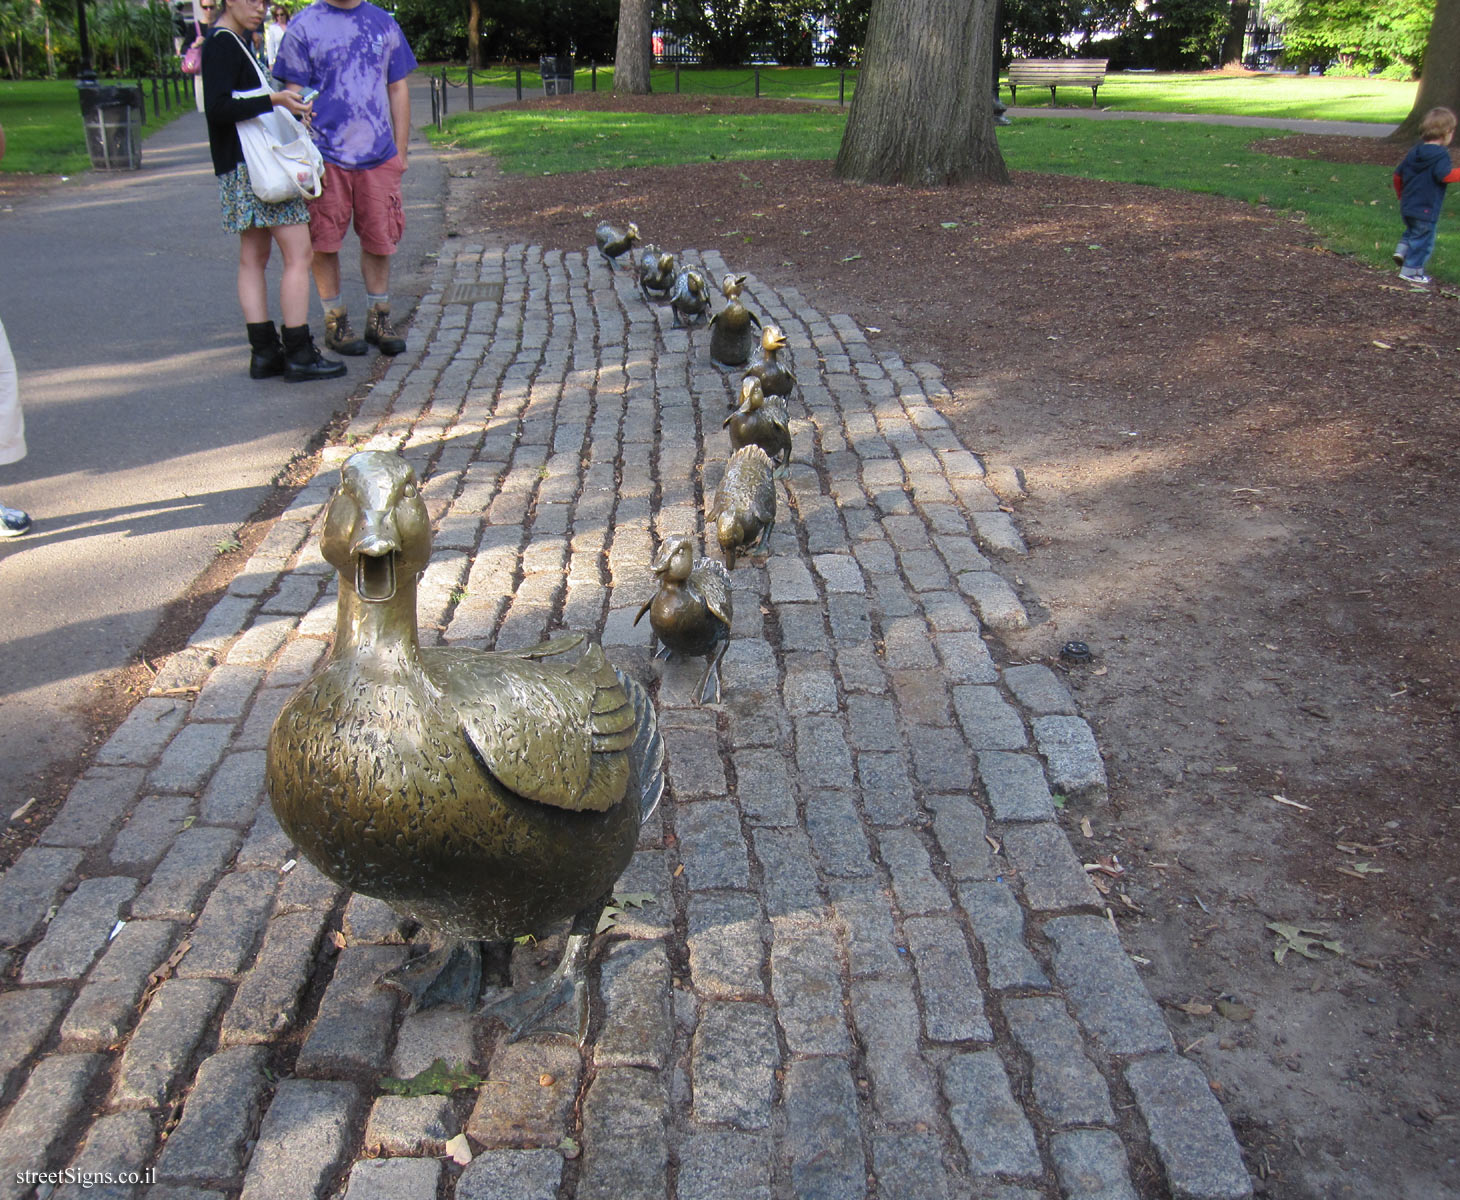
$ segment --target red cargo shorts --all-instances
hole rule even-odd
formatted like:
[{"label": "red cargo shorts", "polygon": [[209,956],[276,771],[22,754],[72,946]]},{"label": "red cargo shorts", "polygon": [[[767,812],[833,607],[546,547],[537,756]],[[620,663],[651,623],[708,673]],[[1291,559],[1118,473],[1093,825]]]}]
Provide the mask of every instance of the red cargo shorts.
[{"label": "red cargo shorts", "polygon": [[309,202],[311,240],[314,251],[336,254],[341,248],[352,217],[362,248],[372,254],[389,255],[395,252],[405,228],[401,184],[405,163],[397,156],[373,168],[353,170],[327,163],[321,197]]}]

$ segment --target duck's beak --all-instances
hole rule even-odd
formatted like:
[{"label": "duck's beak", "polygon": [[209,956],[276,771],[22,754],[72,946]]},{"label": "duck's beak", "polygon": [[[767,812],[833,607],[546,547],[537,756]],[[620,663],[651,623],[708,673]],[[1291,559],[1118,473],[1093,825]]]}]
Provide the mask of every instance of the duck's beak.
[{"label": "duck's beak", "polygon": [[367,526],[351,548],[355,561],[356,592],[362,599],[373,602],[386,602],[394,597],[397,586],[397,560],[399,556],[398,540],[380,528],[378,523],[367,518]]}]

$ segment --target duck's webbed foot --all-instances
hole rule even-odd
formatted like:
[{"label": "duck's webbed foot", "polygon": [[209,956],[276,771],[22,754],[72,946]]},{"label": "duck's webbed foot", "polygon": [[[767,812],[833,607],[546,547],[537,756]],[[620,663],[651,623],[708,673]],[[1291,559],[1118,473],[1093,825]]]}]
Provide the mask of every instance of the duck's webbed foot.
[{"label": "duck's webbed foot", "polygon": [[437,944],[434,938],[430,950],[383,974],[381,983],[404,992],[411,998],[413,1010],[425,1009],[444,1004],[454,1004],[469,1008],[476,1004],[481,992],[482,970],[481,943],[450,939]]},{"label": "duck's webbed foot", "polygon": [[576,914],[571,925],[563,956],[550,976],[534,984],[482,1005],[481,1012],[484,1017],[501,1021],[506,1027],[504,1042],[514,1042],[530,1032],[573,1037],[580,1046],[586,1041],[589,1021],[588,993],[585,973],[592,940],[607,901],[606,897]]}]

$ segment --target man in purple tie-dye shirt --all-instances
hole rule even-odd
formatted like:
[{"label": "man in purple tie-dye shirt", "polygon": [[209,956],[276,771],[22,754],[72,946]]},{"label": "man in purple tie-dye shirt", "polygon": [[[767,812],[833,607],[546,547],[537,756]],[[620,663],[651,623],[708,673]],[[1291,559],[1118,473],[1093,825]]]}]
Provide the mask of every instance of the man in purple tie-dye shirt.
[{"label": "man in purple tie-dye shirt", "polygon": [[[363,355],[372,343],[385,355],[403,352],[406,343],[392,327],[389,316],[390,256],[395,252],[405,228],[400,179],[406,168],[410,118],[408,78],[418,63],[393,16],[366,0],[317,0],[289,21],[272,72],[292,90],[319,89],[313,104],[312,132],[327,165],[322,196],[309,204],[314,279],[326,312],[326,345],[338,354]],[[367,296],[367,323],[363,340],[353,333],[341,298],[339,252],[352,218],[361,243],[361,269]]]}]

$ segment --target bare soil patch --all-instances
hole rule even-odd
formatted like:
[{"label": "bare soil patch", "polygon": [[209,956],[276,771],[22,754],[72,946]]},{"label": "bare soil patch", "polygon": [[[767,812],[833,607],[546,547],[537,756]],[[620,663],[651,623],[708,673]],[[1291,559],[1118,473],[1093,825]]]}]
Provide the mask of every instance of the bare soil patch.
[{"label": "bare soil patch", "polygon": [[[1460,1059],[1456,997],[1455,765],[1460,645],[1460,384],[1456,295],[1399,286],[1395,277],[1324,252],[1301,222],[1217,198],[1056,177],[1017,174],[1011,186],[929,191],[850,187],[831,178],[829,164],[773,162],[612,171],[561,178],[502,178],[483,165],[456,216],[460,233],[584,249],[597,219],[631,220],[665,248],[718,248],[732,265],[799,289],[823,311],[851,313],[885,348],[942,365],[955,396],[946,413],[988,463],[1022,470],[1028,497],[1008,494],[1032,554],[1007,566],[1036,623],[995,650],[1009,661],[1047,661],[1066,673],[1107,754],[1113,803],[1090,816],[1093,842],[1068,824],[1087,861],[1114,854],[1126,873],[1111,884],[1110,905],[1184,1051],[1202,1063],[1234,1122],[1261,1194],[1293,1200],[1433,1200],[1460,1195]],[[1319,931],[1343,951],[1275,961],[1272,922]],[[1284,151],[1380,156],[1345,161],[1397,161],[1395,148],[1358,139],[1282,139]],[[1074,638],[1095,648],[1091,665],[1064,669],[1056,652]],[[651,98],[654,105],[708,104],[704,97]],[[797,370],[815,369],[809,350],[798,349]]]}]

